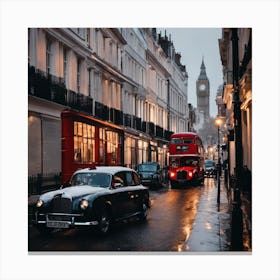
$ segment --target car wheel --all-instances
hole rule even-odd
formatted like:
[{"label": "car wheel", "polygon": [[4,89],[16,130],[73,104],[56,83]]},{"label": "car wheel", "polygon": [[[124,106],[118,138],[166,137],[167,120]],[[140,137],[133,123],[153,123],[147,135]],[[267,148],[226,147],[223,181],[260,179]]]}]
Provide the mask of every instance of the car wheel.
[{"label": "car wheel", "polygon": [[148,207],[145,202],[143,202],[141,207],[141,211],[139,215],[139,219],[142,221],[146,220],[147,219],[148,211]]},{"label": "car wheel", "polygon": [[199,181],[200,186],[203,186],[204,184],[204,178],[201,178],[200,183]]},{"label": "car wheel", "polygon": [[108,233],[110,229],[111,225],[111,217],[108,210],[106,209],[104,209],[101,213],[98,222],[99,222],[98,226],[98,230],[100,234],[104,235]]}]

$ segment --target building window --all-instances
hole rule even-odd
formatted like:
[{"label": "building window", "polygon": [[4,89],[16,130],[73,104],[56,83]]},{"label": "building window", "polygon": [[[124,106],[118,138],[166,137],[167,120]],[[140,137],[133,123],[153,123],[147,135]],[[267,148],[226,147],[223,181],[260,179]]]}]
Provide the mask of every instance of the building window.
[{"label": "building window", "polygon": [[91,96],[91,80],[92,82],[91,75],[91,70],[92,69],[88,68],[88,96]]},{"label": "building window", "polygon": [[81,38],[85,39],[85,28],[77,28],[77,33]]},{"label": "building window", "polygon": [[86,41],[89,47],[90,45],[90,28],[87,28],[86,31]]},{"label": "building window", "polygon": [[78,59],[77,64],[77,92],[80,93],[81,87],[81,63],[80,59]]},{"label": "building window", "polygon": [[99,157],[98,161],[99,159],[99,164],[101,165],[105,164],[105,148],[106,136],[106,132],[104,128],[99,128]]},{"label": "building window", "polygon": [[65,48],[63,48],[63,75],[65,82],[67,88],[68,85],[68,62],[67,49]]},{"label": "building window", "polygon": [[52,58],[51,43],[51,40],[48,38],[46,38],[46,70],[47,74],[51,74],[51,70]]},{"label": "building window", "polygon": [[79,122],[74,122],[74,161],[77,163],[91,163],[95,162],[95,143],[94,139],[95,135],[95,127],[91,125],[85,123]]},{"label": "building window", "polygon": [[117,164],[118,160],[118,151],[119,141],[117,132],[107,131],[107,136],[106,134],[107,140],[107,158],[108,164]]}]

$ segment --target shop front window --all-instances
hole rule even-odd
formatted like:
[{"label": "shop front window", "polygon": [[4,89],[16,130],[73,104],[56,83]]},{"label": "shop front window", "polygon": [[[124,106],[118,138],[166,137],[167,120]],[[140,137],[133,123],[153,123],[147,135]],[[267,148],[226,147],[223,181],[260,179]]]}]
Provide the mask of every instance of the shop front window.
[{"label": "shop front window", "polygon": [[74,122],[74,161],[77,163],[91,163],[95,162],[95,143],[94,139],[95,135],[95,127],[91,125],[80,122]]},{"label": "shop front window", "polygon": [[99,130],[99,164],[103,165],[104,163],[105,165],[105,139],[106,141],[105,136],[105,129],[101,128]]},{"label": "shop front window", "polygon": [[119,144],[118,133],[111,131],[107,131],[107,151],[108,163],[111,164],[117,164],[118,160],[118,150]]}]

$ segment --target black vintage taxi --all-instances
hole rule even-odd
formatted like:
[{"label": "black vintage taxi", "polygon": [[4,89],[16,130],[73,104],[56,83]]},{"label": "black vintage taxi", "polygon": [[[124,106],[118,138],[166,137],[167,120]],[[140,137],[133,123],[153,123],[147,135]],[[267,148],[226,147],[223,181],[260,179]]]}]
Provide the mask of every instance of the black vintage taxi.
[{"label": "black vintage taxi", "polygon": [[96,167],[92,169],[87,168],[76,171],[72,176],[69,186],[58,190],[45,193],[40,196],[35,206],[34,224],[41,233],[49,233],[55,229],[63,229],[85,227],[95,227],[102,234],[106,234],[110,229],[111,225],[115,222],[135,216],[143,220],[146,219],[148,210],[150,206],[149,190],[142,185],[138,174],[132,169],[124,167],[108,166],[103,167]]},{"label": "black vintage taxi", "polygon": [[157,162],[145,162],[137,165],[136,170],[139,175],[141,179],[141,183],[145,186],[149,186],[150,187],[154,186],[158,187],[162,187],[164,183],[164,178],[163,169],[161,169],[159,163]]}]

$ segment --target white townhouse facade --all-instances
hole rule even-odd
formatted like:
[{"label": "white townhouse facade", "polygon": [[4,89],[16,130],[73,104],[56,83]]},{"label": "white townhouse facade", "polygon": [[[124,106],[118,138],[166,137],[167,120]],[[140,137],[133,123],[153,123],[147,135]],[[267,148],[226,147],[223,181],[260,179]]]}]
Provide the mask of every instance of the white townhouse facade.
[{"label": "white townhouse facade", "polygon": [[148,161],[149,145],[150,137],[145,132],[144,128],[142,128],[142,122],[145,118],[146,110],[146,52],[147,45],[143,31],[138,28],[121,28],[121,32],[127,43],[123,51],[122,59],[123,57],[122,70],[123,74],[130,79],[134,83],[123,83],[123,92],[122,99],[124,118],[125,135],[124,146],[124,164],[129,167],[134,167],[139,163]]},{"label": "white townhouse facade", "polygon": [[167,38],[168,48],[157,38],[155,29],[147,28],[29,28],[28,34],[28,176],[52,174],[61,175],[64,182],[73,170],[90,165],[124,165],[135,168],[138,163],[151,160],[160,162],[162,166],[167,164],[168,141],[172,132],[187,130],[188,124],[187,83],[187,74],[184,67],[175,58],[174,46]]},{"label": "white townhouse facade", "polygon": [[188,101],[188,75],[185,69],[185,66],[181,65],[180,59],[181,55],[178,53],[174,53],[173,60],[170,61],[171,66],[170,87],[169,92],[170,98],[169,103],[170,109],[169,122],[169,126],[172,131],[178,131],[176,132],[184,131],[188,131],[189,124],[189,120],[188,118],[189,114]]},{"label": "white townhouse facade", "polygon": [[242,145],[242,165],[252,171],[252,28],[237,28],[238,43],[237,46],[239,56],[238,73],[238,83],[234,85],[233,70],[234,66],[233,59],[232,32],[232,28],[223,28],[222,33],[222,38],[219,39],[220,55],[223,67],[223,72],[224,82],[222,98],[226,108],[225,117],[225,129],[228,140],[229,159],[230,174],[234,174],[236,160],[235,153],[235,138],[236,136],[234,132],[235,121],[234,114],[234,86],[239,90],[238,91],[240,102],[241,118],[241,122],[240,124],[242,133],[242,137],[241,141]]}]

